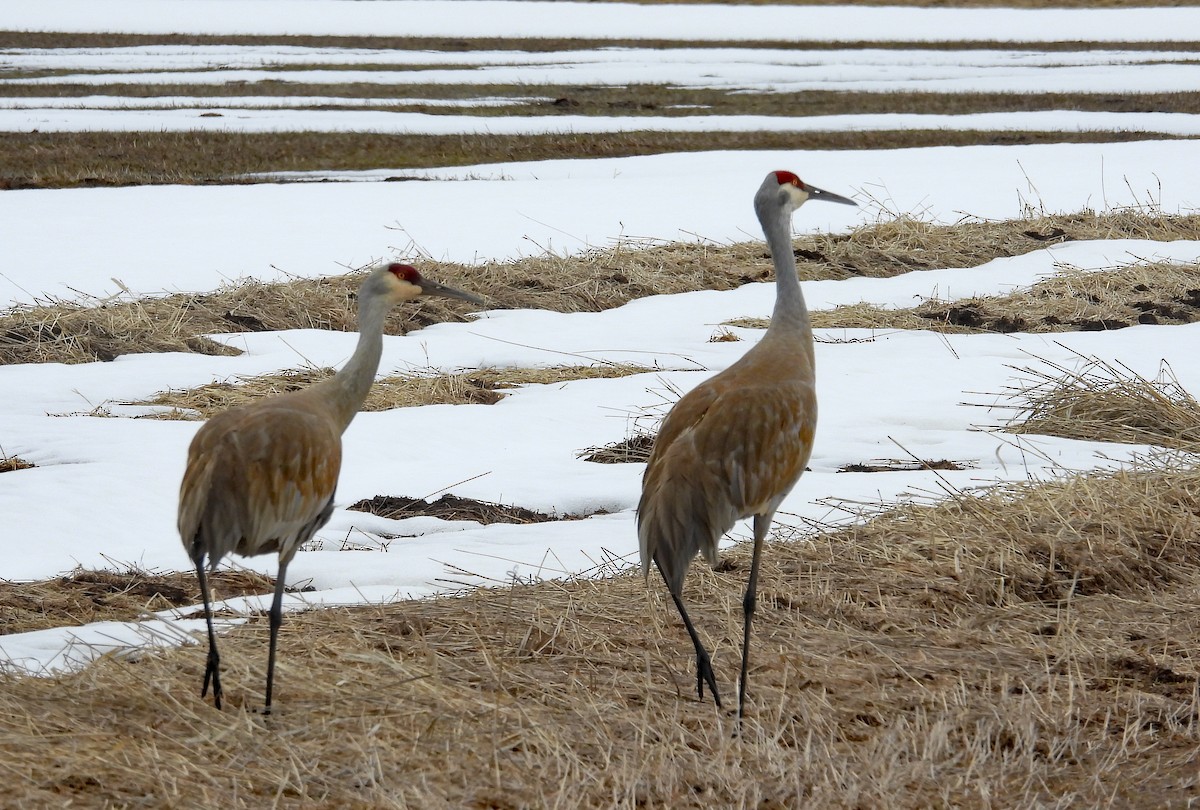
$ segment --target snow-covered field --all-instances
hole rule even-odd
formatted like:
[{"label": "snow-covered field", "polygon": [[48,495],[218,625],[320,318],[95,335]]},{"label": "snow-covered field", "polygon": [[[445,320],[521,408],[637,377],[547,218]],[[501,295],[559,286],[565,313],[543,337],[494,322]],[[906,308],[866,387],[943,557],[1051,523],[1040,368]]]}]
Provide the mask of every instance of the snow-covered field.
[{"label": "snow-covered field", "polygon": [[101,4],[87,0],[42,0],[35,4],[5,4],[0,20],[3,30],[82,32],[411,36],[416,37],[542,37],[600,39],[650,39],[684,41],[788,41],[925,42],[948,41],[1067,42],[1191,41],[1200,25],[1200,8],[1082,9],[975,9],[835,6],[638,4],[522,1],[518,7],[508,0],[407,0],[384,2],[357,2],[350,0],[112,0]]},{"label": "snow-covered field", "polygon": [[[1200,208],[1200,147],[1188,141],[830,152],[805,152],[799,135],[794,152],[712,152],[419,171],[428,183],[381,183],[390,172],[325,175],[345,183],[0,191],[0,307],[77,296],[94,303],[116,295],[211,289],[226,279],[331,275],[380,257],[477,260],[602,247],[622,238],[727,242],[761,238],[749,201],[766,171],[788,167],[819,186],[860,199],[860,209],[812,204],[796,216],[797,231],[845,231],[892,211],[953,223],[964,215],[1011,219],[1031,207],[1052,212],[1154,204],[1171,213]],[[360,415],[349,429],[335,517],[289,569],[289,580],[316,587],[293,604],[394,599],[472,584],[587,572],[603,562],[636,563],[634,517],[641,467],[581,462],[578,451],[624,438],[638,418],[736,360],[758,333],[741,329],[742,343],[708,342],[722,320],[770,313],[772,286],[750,285],[735,291],[654,297],[595,315],[483,310],[468,324],[444,324],[386,340],[381,375],[403,370],[552,365],[590,360],[644,363],[661,371],[619,379],[524,387],[495,405],[439,406]],[[1109,333],[949,336],[923,332],[825,333],[817,349],[822,414],[811,468],[783,507],[783,521],[795,525],[848,519],[855,505],[935,495],[946,482],[958,488],[1090,468],[1126,458],[1138,448],[988,432],[1003,414],[980,409],[1038,357],[1071,365],[1079,353],[1118,361],[1151,378],[1165,358],[1185,387],[1200,392],[1199,325],[1184,327],[1139,326]],[[124,356],[109,364],[0,366],[0,451],[32,461],[36,468],[0,476],[0,578],[41,579],[81,566],[184,570],[190,565],[174,529],[178,485],[194,423],[89,416],[96,407],[133,416],[126,403],[161,391],[306,365],[337,365],[350,354],[353,334],[297,331],[217,336],[246,352],[237,358],[168,353]],[[433,2],[287,4],[251,1],[152,3],[124,0],[103,4],[47,0],[0,9],[0,29],[107,30],[337,31],[379,25],[378,14],[411,11],[394,33],[433,32],[448,6]],[[918,21],[955,20],[955,38],[1061,38],[1060,19],[1079,26],[1070,39],[1165,38],[1200,29],[1200,9],[1154,9],[1131,12],[1027,12],[759,7],[674,7],[679,36],[699,38],[693,19],[719,20],[727,36],[741,36],[765,16],[807,15],[802,38],[816,38],[853,13],[857,38],[929,37]],[[810,283],[805,290],[813,309],[863,301],[892,306],[1022,288],[1062,266],[1097,269],[1154,259],[1200,262],[1200,242],[1109,241],[1064,244],[979,267],[946,268],[889,279]],[[0,637],[0,654],[29,671],[76,665],[105,650],[139,642],[177,643],[196,620],[171,615],[152,625],[103,624]],[[607,510],[586,520],[518,526],[383,519],[343,508],[373,495],[426,496],[443,492],[563,514]],[[583,20],[612,20],[593,36],[661,36],[663,7],[628,7],[623,18],[601,4],[552,3],[528,15],[551,33],[572,35]],[[909,455],[970,462],[961,472],[837,473],[844,464]],[[195,111],[122,109],[152,129],[171,128],[181,115],[196,126]],[[54,106],[55,128],[129,126],[96,122],[93,111]],[[457,36],[480,35],[494,12],[536,5],[482,2]],[[1046,127],[1074,129],[1078,118],[1050,112]],[[273,573],[273,558],[232,561]],[[183,53],[162,53],[162,68],[178,69]],[[1098,59],[1097,70],[1123,75],[1124,66]],[[75,51],[61,56],[84,68],[91,56]],[[0,116],[29,113],[13,99]],[[155,66],[144,48],[135,69]]]},{"label": "snow-covered field", "polygon": [[[813,51],[740,48],[655,50],[623,48],[537,53],[510,51],[430,52],[265,45],[261,46],[144,46],[107,49],[15,50],[5,56],[4,65],[14,71],[54,71],[48,75],[0,77],[0,84],[32,86],[59,84],[95,86],[97,95],[74,97],[21,97],[0,99],[0,131],[156,130],[315,131],[519,134],[545,132],[618,132],[630,129],[629,118],[562,115],[503,118],[372,110],[380,101],[321,97],[176,97],[129,98],[102,94],[109,86],[130,84],[203,86],[271,82],[310,86],[360,84],[392,86],[402,93],[405,85],[619,87],[642,84],[748,93],[820,91],[1031,94],[1068,93],[1132,95],[1189,91],[1200,85],[1200,65],[1191,52],[1125,50],[1045,52],[1030,50],[955,51],[870,49]],[[1155,112],[1045,111],[942,115],[888,114],[798,116],[781,109],[776,116],[718,116],[691,109],[688,115],[639,116],[636,128],[649,131],[852,131],[914,129],[1040,131],[1134,131],[1182,135],[1200,134],[1200,115]],[[506,100],[470,101],[436,99],[407,102],[446,108],[495,105]]]}]

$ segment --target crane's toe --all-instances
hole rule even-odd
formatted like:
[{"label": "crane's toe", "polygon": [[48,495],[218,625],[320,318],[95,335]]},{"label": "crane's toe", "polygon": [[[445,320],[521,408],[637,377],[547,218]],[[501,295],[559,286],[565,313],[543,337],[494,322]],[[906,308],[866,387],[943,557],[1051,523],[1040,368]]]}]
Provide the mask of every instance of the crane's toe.
[{"label": "crane's toe", "polygon": [[697,683],[698,699],[703,700],[704,686],[707,682],[717,708],[721,708],[721,702],[710,657],[706,651],[700,650],[697,655]]},{"label": "crane's toe", "polygon": [[213,691],[215,708],[221,709],[223,692],[220,681],[219,672],[219,656],[215,649],[210,648],[208,656],[201,697],[206,697],[210,684]]}]

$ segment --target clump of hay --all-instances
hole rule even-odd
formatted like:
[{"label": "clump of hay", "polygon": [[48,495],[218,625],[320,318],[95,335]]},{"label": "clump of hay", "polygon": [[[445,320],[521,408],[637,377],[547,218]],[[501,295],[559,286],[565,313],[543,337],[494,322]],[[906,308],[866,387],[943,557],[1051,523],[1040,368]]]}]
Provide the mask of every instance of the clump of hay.
[{"label": "clump of hay", "polygon": [[913,577],[913,590],[927,593],[925,600],[938,610],[954,610],[957,603],[1001,605],[1028,602],[1058,604],[1075,596],[1101,594],[1129,597],[1190,580],[1199,572],[1200,552],[1187,538],[1200,528],[1200,473],[1193,456],[1171,456],[1145,460],[1136,468],[1075,475],[1058,481],[1001,485],[973,493],[965,493],[933,506],[903,506],[882,514],[865,523],[828,536],[829,544],[845,543],[877,555],[875,568],[890,578]]},{"label": "clump of hay", "polygon": [[[1040,333],[1113,330],[1139,324],[1184,324],[1200,321],[1200,265],[1156,262],[1136,264],[1116,269],[1086,272],[1071,268],[1006,296],[983,296],[953,301],[928,300],[912,308],[889,309],[861,303],[812,312],[813,328],[931,330],[946,333]],[[770,319],[743,317],[725,321],[722,325],[766,329]]]},{"label": "clump of hay", "polygon": [[[196,604],[201,599],[195,573],[156,572],[130,567],[124,570],[78,570],[50,580],[31,582],[0,582],[0,635],[103,621],[137,621],[147,613]],[[269,577],[247,570],[220,570],[209,574],[210,585],[219,599],[242,595],[271,592],[274,583]]]},{"label": "clump of hay", "polygon": [[[359,410],[370,412],[438,404],[495,404],[506,396],[503,390],[531,384],[553,384],[585,379],[613,378],[648,372],[650,368],[635,364],[606,363],[591,365],[559,366],[543,368],[487,368],[451,373],[420,371],[385,377],[375,382]],[[243,378],[236,383],[226,381],[211,383],[192,389],[170,390],[143,401],[121,403],[125,405],[164,407],[171,410],[150,414],[147,418],[188,420],[205,419],[228,408],[248,404],[264,397],[299,389],[331,377],[335,373],[333,368],[308,368]]]},{"label": "clump of hay", "polygon": [[[35,306],[19,307],[0,315],[0,363],[54,362],[73,363],[108,361],[128,353],[177,351],[230,355],[240,354],[239,350],[204,336],[210,334],[309,328],[348,331],[356,330],[356,293],[364,274],[359,272],[339,276],[274,283],[247,280],[222,286],[216,292],[108,301],[95,306],[63,301],[49,301]],[[466,307],[438,298],[394,309],[385,328],[389,334],[400,334],[436,322],[461,319]]]},{"label": "clump of hay", "polygon": [[579,453],[577,457],[585,461],[600,463],[644,463],[648,461],[654,444],[655,434],[640,431],[618,442],[607,445],[587,448]]},{"label": "clump of hay", "polygon": [[1029,378],[1006,393],[1015,412],[1004,430],[1014,433],[1051,435],[1074,439],[1155,445],[1188,450],[1200,450],[1200,403],[1180,385],[1169,366],[1163,363],[1155,380],[1147,380],[1123,364],[1082,356],[1083,366],[1073,369],[1045,360],[1043,366],[1019,369]]},{"label": "clump of hay", "polygon": [[736,342],[741,340],[741,337],[731,330],[726,328],[716,330],[709,339],[709,342]]},{"label": "clump of hay", "polygon": [[163,407],[172,410],[149,414],[146,418],[181,420],[195,420],[204,419],[226,409],[251,403],[265,397],[298,390],[331,377],[334,371],[331,367],[286,370],[278,373],[242,378],[237,383],[225,381],[211,383],[191,389],[169,390],[158,394],[148,400],[122,403],[126,405]]},{"label": "clump of hay", "polygon": [[0,455],[0,473],[7,472],[11,472],[34,468],[34,464],[18,457]]},{"label": "clump of hay", "polygon": [[1137,264],[1110,270],[1085,272],[1070,268],[1007,296],[966,299],[950,303],[934,301],[925,302],[909,312],[934,323],[928,327],[949,331],[1028,332],[1097,331],[1117,329],[1139,324],[1185,324],[1200,321],[1200,265],[1157,262]]},{"label": "clump of hay", "polygon": [[392,519],[401,519],[422,516],[451,520],[472,521],[487,525],[495,523],[525,524],[580,519],[591,515],[553,515],[514,505],[506,505],[447,494],[432,502],[425,499],[382,495],[359,501],[346,508]]},{"label": "clump of hay", "polygon": [[864,473],[887,472],[907,472],[923,470],[960,471],[977,466],[976,462],[970,461],[955,461],[947,459],[931,460],[909,459],[878,459],[866,462],[859,462],[846,464],[839,468],[836,472],[857,472]]}]

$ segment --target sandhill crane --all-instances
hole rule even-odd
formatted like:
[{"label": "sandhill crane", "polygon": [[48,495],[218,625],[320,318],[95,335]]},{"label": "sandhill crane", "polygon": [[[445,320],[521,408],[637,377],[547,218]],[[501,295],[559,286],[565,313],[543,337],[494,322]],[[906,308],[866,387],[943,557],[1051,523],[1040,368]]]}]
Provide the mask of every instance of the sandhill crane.
[{"label": "sandhill crane", "polygon": [[427,280],[414,268],[405,264],[385,263],[374,268],[361,285],[358,295],[360,333],[356,349],[344,367],[331,378],[309,387],[222,412],[203,425],[192,440],[180,492],[178,527],[184,546],[195,565],[207,620],[209,650],[201,697],[212,685],[215,707],[221,709],[222,693],[210,595],[205,568],[213,570],[230,551],[247,557],[278,551],[278,575],[269,616],[270,634],[264,714],[270,714],[277,639],[287,566],[300,546],[330,519],[341,462],[341,437],[369,391],[381,359],[384,318],[396,304],[422,296],[443,296],[483,304],[477,296]]},{"label": "sandhill crane", "polygon": [[811,453],[817,414],[811,323],[799,283],[791,239],[791,214],[809,199],[856,205],[852,200],[805,184],[791,171],[770,172],[754,197],[754,206],[770,249],[776,275],[776,301],[771,322],[762,340],[734,364],[684,395],[668,413],[656,438],[644,476],[637,516],[642,572],[648,577],[651,560],[656,563],[695,647],[697,659],[697,691],[701,700],[706,682],[718,708],[721,704],[709,656],[690,619],[681,597],[682,583],[693,557],[701,550],[710,564],[716,564],[719,539],[740,519],[753,517],[754,542],[751,567],[743,603],[744,631],[738,702],[739,721],[744,712],[750,636],[762,545],[776,509],[798,480]]}]

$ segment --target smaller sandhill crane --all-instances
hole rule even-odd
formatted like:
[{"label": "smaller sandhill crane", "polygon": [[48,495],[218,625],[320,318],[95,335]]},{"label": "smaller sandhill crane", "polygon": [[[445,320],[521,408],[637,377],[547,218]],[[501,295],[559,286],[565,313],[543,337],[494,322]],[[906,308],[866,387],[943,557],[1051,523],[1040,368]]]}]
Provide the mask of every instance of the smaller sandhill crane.
[{"label": "smaller sandhill crane", "polygon": [[205,569],[213,570],[229,552],[247,556],[278,552],[278,573],[269,620],[270,635],[264,714],[270,714],[277,642],[287,567],[297,549],[330,519],[341,463],[342,435],[370,390],[381,358],[385,316],[397,304],[423,296],[442,296],[483,304],[477,296],[425,279],[413,266],[386,262],[371,270],[358,292],[359,340],[350,360],[331,378],[309,387],[222,412],[204,424],[192,439],[180,492],[178,527],[183,543],[196,568],[207,621],[209,649],[201,697],[212,685],[215,707],[221,709],[222,692],[210,594]]},{"label": "smaller sandhill crane", "polygon": [[811,453],[817,414],[813,342],[810,321],[798,278],[791,240],[791,214],[809,199],[856,205],[852,200],[805,184],[791,171],[770,172],[753,199],[756,213],[766,236],[776,275],[776,301],[771,322],[763,338],[738,361],[683,396],[667,415],[656,438],[647,464],[637,515],[642,570],[647,577],[651,560],[657,565],[693,643],[697,658],[697,691],[701,700],[706,682],[717,706],[721,705],[710,658],[689,617],[681,597],[683,580],[694,556],[702,551],[710,564],[718,563],[718,541],[740,519],[753,517],[754,540],[751,567],[743,604],[744,631],[738,702],[739,721],[744,713],[751,623],[755,608],[761,549],[776,509],[800,478]]}]

